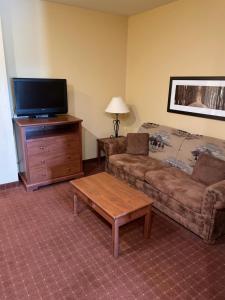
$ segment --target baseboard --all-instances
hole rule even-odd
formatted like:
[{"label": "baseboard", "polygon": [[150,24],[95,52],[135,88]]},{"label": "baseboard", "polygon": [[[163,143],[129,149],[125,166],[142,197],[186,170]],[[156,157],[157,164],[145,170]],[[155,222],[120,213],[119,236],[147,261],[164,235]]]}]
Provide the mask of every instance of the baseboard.
[{"label": "baseboard", "polygon": [[17,187],[20,185],[20,181],[15,181],[17,182],[12,182],[4,184],[0,184],[0,191],[3,190],[4,190]]}]

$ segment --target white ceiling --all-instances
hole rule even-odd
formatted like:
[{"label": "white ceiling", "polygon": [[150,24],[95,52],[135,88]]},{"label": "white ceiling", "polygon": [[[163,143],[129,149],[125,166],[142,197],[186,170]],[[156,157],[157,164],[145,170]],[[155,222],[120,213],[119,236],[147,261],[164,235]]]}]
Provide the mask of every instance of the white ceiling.
[{"label": "white ceiling", "polygon": [[171,2],[178,1],[176,0],[44,0],[47,1],[62,3],[63,4],[74,5],[78,7],[96,10],[104,12],[106,12],[124,15],[131,15],[139,13]]}]

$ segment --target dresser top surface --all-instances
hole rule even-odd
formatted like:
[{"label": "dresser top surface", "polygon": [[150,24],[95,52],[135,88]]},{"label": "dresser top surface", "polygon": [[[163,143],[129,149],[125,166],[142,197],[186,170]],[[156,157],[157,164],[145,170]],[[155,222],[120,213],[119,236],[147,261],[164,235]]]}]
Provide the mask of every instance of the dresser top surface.
[{"label": "dresser top surface", "polygon": [[82,122],[82,120],[78,118],[68,115],[60,115],[60,116],[49,118],[38,118],[34,119],[30,118],[18,118],[14,119],[15,123],[19,126],[21,127],[30,126],[50,125],[56,125],[77,123]]}]

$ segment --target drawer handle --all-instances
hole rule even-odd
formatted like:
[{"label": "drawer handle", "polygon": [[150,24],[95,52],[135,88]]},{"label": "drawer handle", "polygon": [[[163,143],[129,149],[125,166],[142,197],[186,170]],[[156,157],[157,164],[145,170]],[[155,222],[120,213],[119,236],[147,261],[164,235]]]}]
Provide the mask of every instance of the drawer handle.
[{"label": "drawer handle", "polygon": [[44,147],[42,146],[40,146],[40,150],[44,150]]}]

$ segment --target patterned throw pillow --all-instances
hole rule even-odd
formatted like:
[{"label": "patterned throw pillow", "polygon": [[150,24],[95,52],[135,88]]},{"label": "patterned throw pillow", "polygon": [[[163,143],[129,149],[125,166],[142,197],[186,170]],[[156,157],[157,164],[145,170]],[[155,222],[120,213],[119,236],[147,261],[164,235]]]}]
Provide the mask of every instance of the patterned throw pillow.
[{"label": "patterned throw pillow", "polygon": [[192,172],[198,158],[203,153],[210,154],[210,155],[222,160],[225,160],[225,141],[220,139],[215,138],[201,135],[191,134],[187,136],[178,154],[177,159],[178,160],[182,162],[184,166],[187,173],[192,174]]},{"label": "patterned throw pillow", "polygon": [[128,133],[127,136],[127,152],[128,154],[141,155],[148,155],[149,149],[149,134],[147,133]]},{"label": "patterned throw pillow", "polygon": [[194,180],[199,181],[204,184],[208,186],[220,181],[225,180],[225,161],[224,161],[205,153],[202,153],[199,157],[197,161],[193,170],[192,177]]}]

